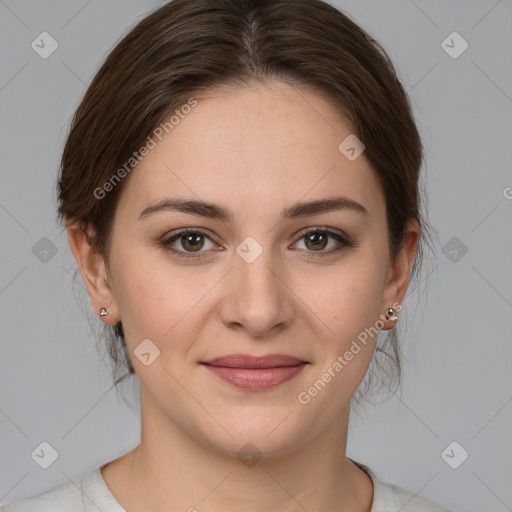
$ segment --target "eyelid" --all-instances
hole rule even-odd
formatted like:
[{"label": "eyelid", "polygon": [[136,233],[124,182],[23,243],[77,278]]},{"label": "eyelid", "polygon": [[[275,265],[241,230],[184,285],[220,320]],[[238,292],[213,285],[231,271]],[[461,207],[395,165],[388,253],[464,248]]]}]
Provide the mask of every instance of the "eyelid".
[{"label": "eyelid", "polygon": [[[295,243],[301,238],[310,233],[315,232],[326,232],[329,234],[336,234],[341,237],[347,242],[351,241],[350,237],[344,232],[340,230],[326,226],[311,226],[313,227],[305,228],[294,235],[296,239]],[[183,228],[176,231],[170,232],[172,234],[166,235],[162,238],[163,242],[169,241],[174,238],[177,238],[181,235],[189,233],[200,233],[204,235],[212,241],[218,244],[209,232],[205,231],[201,228]]]},{"label": "eyelid", "polygon": [[188,228],[177,229],[179,230],[172,231],[168,234],[164,235],[163,239],[168,240],[177,236],[189,233],[200,233],[211,238],[213,238],[212,237],[208,231],[204,230],[202,229],[204,228],[198,228],[186,227]]},{"label": "eyelid", "polygon": [[[209,232],[205,231],[201,228],[183,228],[172,232],[169,234],[164,236],[161,240],[161,244],[170,244],[172,239],[173,242],[179,239],[180,236],[185,235],[189,233],[197,234],[201,234],[210,240],[213,244],[219,245],[214,238]],[[204,250],[199,252],[205,252]]]},{"label": "eyelid", "polygon": [[327,226],[311,226],[313,227],[305,228],[299,232],[294,236],[299,239],[308,234],[312,232],[326,232],[329,234],[334,234],[339,236],[348,242],[352,239],[344,232],[338,229]]}]

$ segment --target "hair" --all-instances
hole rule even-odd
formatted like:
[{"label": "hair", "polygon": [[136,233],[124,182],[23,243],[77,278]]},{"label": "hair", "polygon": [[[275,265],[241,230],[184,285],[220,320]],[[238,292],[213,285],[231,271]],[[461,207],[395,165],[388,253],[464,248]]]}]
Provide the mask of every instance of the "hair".
[{"label": "hair", "polygon": [[[407,95],[385,50],[364,30],[338,9],[321,0],[173,0],[149,13],[121,38],[103,62],[74,114],[62,156],[57,186],[59,219],[67,226],[77,223],[108,264],[114,213],[126,180],[111,180],[168,116],[201,92],[224,86],[242,87],[275,79],[322,94],[350,123],[352,133],[365,143],[365,153],[385,195],[390,253],[392,259],[402,246],[408,219],[417,219],[421,232],[410,278],[417,276],[429,237],[429,227],[420,210],[420,169],[424,155],[422,144]],[[376,354],[354,400],[367,393],[373,373],[380,373],[387,388],[394,381],[401,384],[400,347],[396,327],[386,332],[384,343],[377,343]],[[135,371],[127,351],[122,322],[106,328],[115,385]],[[98,199],[98,189],[107,190],[107,182],[113,185]]]}]

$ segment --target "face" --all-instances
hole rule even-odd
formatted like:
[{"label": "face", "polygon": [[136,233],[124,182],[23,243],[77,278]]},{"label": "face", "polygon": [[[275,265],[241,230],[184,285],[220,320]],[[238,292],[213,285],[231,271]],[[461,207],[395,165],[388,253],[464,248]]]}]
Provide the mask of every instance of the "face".
[{"label": "face", "polygon": [[[276,81],[249,88],[216,91],[197,97],[197,105],[153,148],[128,177],[117,208],[111,242],[109,276],[112,287],[110,306],[122,320],[132,361],[141,384],[143,423],[180,429],[205,445],[232,452],[251,441],[262,452],[282,452],[300,446],[326,430],[339,428],[348,411],[350,400],[366,373],[375,348],[375,328],[384,326],[381,315],[403,298],[411,258],[399,258],[400,269],[390,262],[384,195],[364,153],[350,161],[337,147],[351,132],[351,128],[323,96]],[[204,362],[230,355],[262,356],[286,355],[299,361],[273,359],[258,369],[228,368],[233,359],[215,367]],[[173,207],[169,201],[201,202],[209,205]],[[139,359],[133,352],[150,354]]]}]

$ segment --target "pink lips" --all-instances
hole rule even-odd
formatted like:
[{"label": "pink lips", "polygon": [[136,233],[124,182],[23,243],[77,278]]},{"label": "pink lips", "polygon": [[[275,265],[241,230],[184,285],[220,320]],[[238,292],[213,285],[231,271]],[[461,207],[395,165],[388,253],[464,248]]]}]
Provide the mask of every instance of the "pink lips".
[{"label": "pink lips", "polygon": [[234,354],[227,356],[220,357],[202,363],[206,368],[214,373],[222,379],[240,388],[255,390],[260,390],[272,388],[292,378],[303,369],[307,362],[291,356],[278,354],[258,357],[242,354]]}]

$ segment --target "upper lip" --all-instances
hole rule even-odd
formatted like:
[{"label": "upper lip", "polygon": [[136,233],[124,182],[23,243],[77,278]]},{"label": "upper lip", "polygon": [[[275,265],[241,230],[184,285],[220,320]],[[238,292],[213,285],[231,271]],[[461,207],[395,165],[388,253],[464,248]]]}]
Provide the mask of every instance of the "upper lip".
[{"label": "upper lip", "polygon": [[234,354],[215,358],[214,359],[201,362],[204,364],[227,367],[240,368],[270,368],[295,366],[302,363],[306,363],[306,361],[292,356],[280,354],[274,354],[263,356],[253,356],[245,354]]}]

